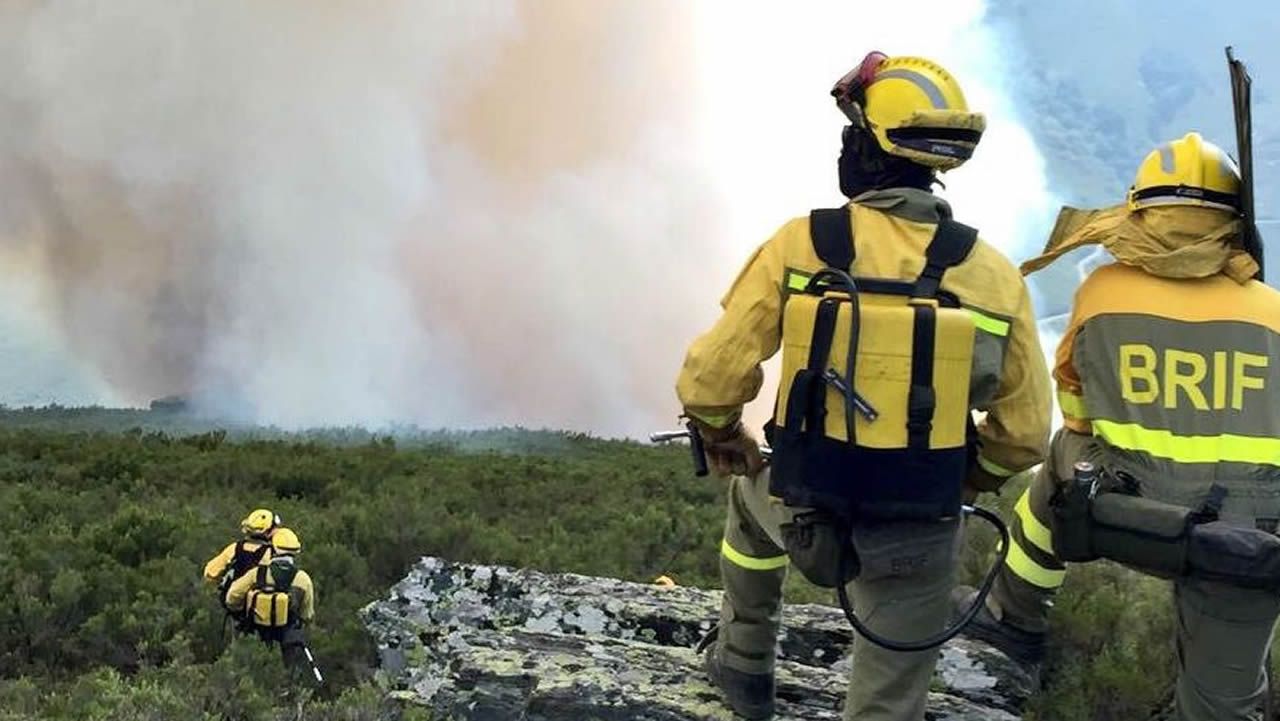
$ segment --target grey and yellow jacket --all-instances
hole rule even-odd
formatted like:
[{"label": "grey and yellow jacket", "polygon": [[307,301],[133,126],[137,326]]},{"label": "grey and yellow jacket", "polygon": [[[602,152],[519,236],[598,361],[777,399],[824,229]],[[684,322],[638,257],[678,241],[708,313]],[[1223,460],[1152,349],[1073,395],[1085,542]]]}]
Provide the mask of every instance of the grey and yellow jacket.
[{"label": "grey and yellow jacket", "polygon": [[[970,381],[970,405],[988,414],[979,428],[981,469],[970,482],[983,490],[995,490],[1009,477],[1040,462],[1044,457],[1051,415],[1051,393],[1029,295],[1018,270],[997,250],[980,239],[967,259],[945,273],[941,288],[955,294],[971,313],[977,328],[975,355]],[[763,382],[762,363],[779,351],[783,311],[789,293],[803,288],[809,277],[824,266],[812,246],[808,216],[790,221],[755,252],[721,302],[724,312],[716,324],[691,345],[677,382],[677,393],[686,412],[715,427],[736,421],[744,404],[755,398]],[[909,280],[917,277],[924,266],[925,252],[939,220],[951,216],[948,203],[923,190],[896,188],[862,194],[849,203],[855,244],[854,276]]]},{"label": "grey and yellow jacket", "polygon": [[1105,246],[1119,262],[1095,270],[1077,290],[1068,328],[1058,347],[1053,374],[1065,426],[1101,440],[1107,464],[1138,479],[1143,495],[1181,505],[1196,507],[1214,482],[1227,487],[1226,513],[1259,519],[1280,519],[1280,293],[1251,278],[1257,267],[1238,245],[1239,223],[1226,212],[1174,205],[1132,212],[1122,208],[1088,212],[1065,209],[1044,256],[1023,266],[1034,271],[1067,250],[1095,241]]}]

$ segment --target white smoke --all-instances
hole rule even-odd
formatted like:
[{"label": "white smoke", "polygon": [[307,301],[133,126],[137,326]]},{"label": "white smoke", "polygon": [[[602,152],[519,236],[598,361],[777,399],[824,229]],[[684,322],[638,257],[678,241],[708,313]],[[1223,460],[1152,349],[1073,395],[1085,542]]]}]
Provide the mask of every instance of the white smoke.
[{"label": "white smoke", "polygon": [[[939,193],[951,202],[957,219],[978,227],[983,237],[1017,261],[1035,254],[1052,222],[1058,203],[1047,190],[1042,159],[1008,96],[1008,66],[1002,60],[1001,45],[984,24],[985,3],[978,0],[938,1],[909,6],[839,2],[775,3],[761,2],[699,3],[700,70],[703,74],[700,103],[708,162],[719,171],[715,186],[721,194],[731,243],[738,247],[739,261],[707,272],[715,293],[722,291],[751,249],[787,219],[813,208],[843,203],[834,177],[842,118],[828,95],[831,85],[871,49],[894,55],[920,55],[939,62],[958,78],[971,108],[986,114],[989,126],[971,162],[943,176],[947,188]],[[765,391],[749,413],[753,421],[762,421],[772,410],[773,397]]]},{"label": "white smoke", "polygon": [[[459,373],[430,343],[430,329],[415,323],[395,253],[413,214],[440,202],[441,168],[423,143],[441,123],[440,111],[483,76],[489,48],[510,32],[515,18],[509,4],[380,3],[377,12],[362,12],[364,3],[136,2],[52,2],[5,6],[7,84],[4,183],[20,192],[3,219],[11,246],[36,245],[51,307],[73,350],[92,359],[123,399],[137,401],[172,390],[196,393],[214,407],[293,424],[323,418],[369,421],[401,419],[426,379]],[[442,384],[431,393],[436,408],[459,410],[453,386]]]},{"label": "white smoke", "polygon": [[842,119],[826,95],[832,82],[871,49],[930,56],[952,69],[991,126],[973,162],[945,178],[958,215],[1008,252],[1023,253],[1052,212],[1036,151],[1005,97],[998,45],[982,26],[982,2],[938,2],[909,11],[930,21],[909,22],[898,7],[856,8],[850,3],[518,1],[196,0],[12,0],[0,8],[0,249],[12,276],[34,288],[54,344],[94,370],[86,382],[106,402],[139,403],[169,392],[191,393],[212,410],[290,426],[342,423],[472,426],[511,422],[635,435],[674,416],[673,378],[688,340],[716,317],[716,301],[751,249],[789,217],[840,201],[833,174]]}]

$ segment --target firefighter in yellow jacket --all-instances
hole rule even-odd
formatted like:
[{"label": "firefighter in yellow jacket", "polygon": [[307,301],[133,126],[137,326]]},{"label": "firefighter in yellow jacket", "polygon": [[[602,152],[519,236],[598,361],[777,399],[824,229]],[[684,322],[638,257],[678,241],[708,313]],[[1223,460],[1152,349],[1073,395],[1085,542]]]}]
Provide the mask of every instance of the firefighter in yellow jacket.
[{"label": "firefighter in yellow jacket", "polygon": [[[690,346],[677,383],[678,398],[703,437],[709,462],[718,475],[734,475],[720,562],[725,593],[718,636],[706,654],[707,673],[739,716],[767,720],[774,712],[774,664],[784,576],[789,562],[782,531],[796,511],[770,495],[770,470],[762,469],[759,447],[740,421],[741,407],[756,397],[763,382],[761,363],[780,350],[785,305],[827,262],[818,252],[811,217],[790,220],[754,253],[724,298],[722,318]],[[938,173],[967,161],[984,128],[983,116],[969,111],[959,85],[943,68],[926,59],[871,54],[832,91],[851,124],[844,131],[838,169],[841,191],[851,202],[839,210],[814,212],[842,229],[834,243],[848,255],[844,266],[858,277],[907,280],[925,276],[926,250],[940,225],[951,218],[950,206],[931,192]],[[1042,461],[1048,434],[1051,399],[1029,295],[1015,267],[993,247],[980,240],[941,277],[941,291],[955,296],[974,325],[972,365],[954,382],[969,385],[969,407],[986,411],[966,480],[970,494],[998,489],[1009,477]],[[875,631],[911,641],[938,632],[947,622],[956,556],[958,522],[891,524],[852,530],[863,564],[862,575],[849,586],[856,609]],[[858,637],[853,644],[854,665],[844,717],[866,721],[917,721],[921,718],[938,651],[899,653],[879,648]]]},{"label": "firefighter in yellow jacket", "polygon": [[232,582],[270,557],[272,533],[281,525],[280,517],[268,509],[261,508],[251,511],[240,523],[243,538],[226,546],[221,552],[206,563],[203,573],[204,582],[217,585],[219,598],[224,599],[227,590]]},{"label": "firefighter in yellow jacket", "polygon": [[[1183,721],[1252,719],[1266,689],[1264,663],[1280,605],[1273,578],[1250,577],[1269,568],[1279,543],[1273,535],[1280,512],[1280,293],[1253,279],[1260,266],[1243,249],[1239,174],[1232,160],[1219,148],[1192,133],[1158,147],[1143,160],[1125,205],[1098,211],[1063,210],[1044,256],[1023,266],[1029,273],[1075,247],[1101,243],[1118,262],[1096,269],[1077,290],[1069,326],[1058,348],[1054,373],[1064,426],[1051,443],[1050,458],[1018,502],[1012,528],[1013,546],[984,613],[969,630],[1033,665],[1042,657],[1048,602],[1065,578],[1064,551],[1082,537],[1088,552],[1075,561],[1104,556],[1174,581],[1179,672],[1175,696],[1175,718]],[[1083,460],[1101,470],[1099,485],[1088,487],[1093,510],[1077,517],[1069,514],[1068,492],[1077,487],[1075,464]]]},{"label": "firefighter in yellow jacket", "polygon": [[316,594],[313,582],[308,573],[298,567],[297,559],[302,549],[300,538],[289,528],[278,528],[272,535],[272,557],[234,581],[228,590],[225,601],[226,607],[243,612],[246,622],[265,642],[279,642],[285,665],[295,671],[306,668],[304,624],[310,623],[315,617]]}]

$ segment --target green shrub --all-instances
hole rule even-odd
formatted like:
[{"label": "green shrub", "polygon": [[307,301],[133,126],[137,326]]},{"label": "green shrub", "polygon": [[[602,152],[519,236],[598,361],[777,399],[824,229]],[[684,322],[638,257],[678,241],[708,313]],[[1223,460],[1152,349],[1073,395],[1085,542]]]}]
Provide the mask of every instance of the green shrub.
[{"label": "green shrub", "polygon": [[[356,429],[316,432],[302,437],[235,428],[228,434],[192,423],[187,436],[172,437],[156,427],[119,432],[150,417],[115,410],[0,412],[0,600],[0,719],[291,719],[298,700],[281,696],[286,684],[276,652],[249,638],[226,645],[221,610],[200,577],[204,562],[236,537],[238,520],[259,505],[275,509],[304,541],[303,565],[315,579],[320,606],[309,639],[330,683],[307,703],[307,718],[364,720],[414,717],[415,712],[385,701],[371,684],[375,654],[355,611],[381,596],[422,555],[647,580],[666,573],[685,585],[718,586],[717,548],[724,518],[724,483],[691,476],[686,450],[544,432],[412,434],[394,440]],[[1053,612],[1054,637],[1045,690],[1033,703],[1028,716],[1043,721],[1143,718],[1167,696],[1173,674],[1172,617],[1167,585],[1104,563],[1072,568]],[[974,582],[991,562],[995,537],[976,524],[967,532],[962,577]],[[792,574],[785,588],[790,601],[830,602],[831,597]],[[1007,519],[1025,479],[995,499]],[[68,425],[93,431],[57,432]]]},{"label": "green shrub", "polygon": [[[237,643],[224,653],[223,614],[200,577],[204,562],[236,538],[238,519],[255,506],[272,507],[303,537],[302,563],[316,581],[319,618],[309,631],[312,647],[330,682],[313,703],[309,717],[328,707],[336,718],[364,718],[356,708],[371,698],[375,653],[355,611],[381,596],[423,554],[643,579],[670,572],[686,583],[714,584],[717,566],[713,550],[724,507],[720,484],[691,480],[681,451],[552,434],[496,434],[502,444],[533,447],[531,452],[461,451],[453,444],[427,443],[401,448],[388,438],[372,438],[359,445],[333,445],[296,438],[229,442],[224,434],[208,432],[175,439],[153,430],[114,434],[0,428],[0,594],[0,643],[0,705],[8,713],[79,719],[114,718],[270,718],[284,707],[274,693],[280,661],[262,648],[254,658]],[[484,435],[465,436],[477,448]]]}]

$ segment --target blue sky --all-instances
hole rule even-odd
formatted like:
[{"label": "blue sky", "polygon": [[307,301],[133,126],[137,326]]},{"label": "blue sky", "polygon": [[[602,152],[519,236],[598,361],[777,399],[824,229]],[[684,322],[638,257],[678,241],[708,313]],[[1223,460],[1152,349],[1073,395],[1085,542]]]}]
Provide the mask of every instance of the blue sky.
[{"label": "blue sky", "polygon": [[[1253,110],[1256,201],[1262,232],[1273,257],[1270,281],[1275,286],[1280,260],[1280,200],[1280,46],[1275,41],[1275,29],[1280,22],[1280,5],[1262,0],[1215,4],[1177,0],[1120,3],[1101,0],[1054,3],[1029,0],[991,0],[984,21],[1002,45],[1003,88],[1042,155],[1047,186],[1062,203],[1091,207],[1110,205],[1121,200],[1140,161],[1154,146],[1194,130],[1236,154],[1230,87],[1223,47],[1231,45],[1253,75]],[[1031,279],[1040,315],[1047,317],[1066,311],[1078,274],[1070,261],[1059,263]]]}]

